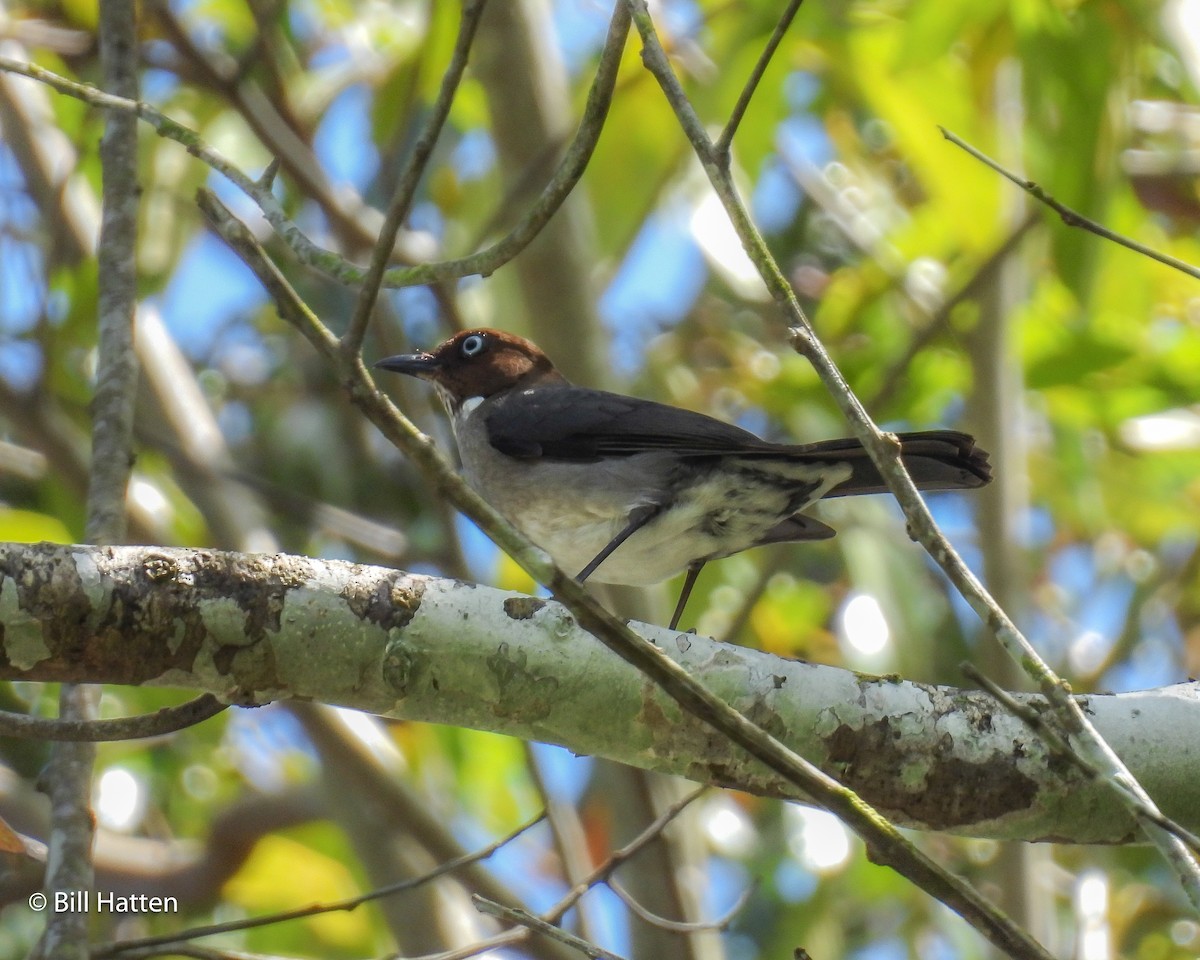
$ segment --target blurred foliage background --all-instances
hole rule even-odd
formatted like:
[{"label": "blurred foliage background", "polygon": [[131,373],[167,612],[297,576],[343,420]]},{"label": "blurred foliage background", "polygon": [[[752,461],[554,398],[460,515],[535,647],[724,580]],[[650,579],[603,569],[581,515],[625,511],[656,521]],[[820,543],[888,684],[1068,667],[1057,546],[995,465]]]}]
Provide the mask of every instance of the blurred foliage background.
[{"label": "blurred foliage background", "polygon": [[[734,164],[762,231],[851,384],[885,427],[970,429],[993,454],[1000,479],[981,498],[935,497],[935,515],[1034,641],[1077,690],[1120,690],[1172,683],[1200,670],[1200,291],[1195,280],[1061,223],[939,135],[944,125],[1086,216],[1186,261],[1199,262],[1200,4],[1193,0],[1027,0],[948,5],[930,0],[808,1],[773,61],[734,142]],[[373,722],[276,706],[225,717],[159,743],[103,747],[97,791],[99,886],[180,895],[187,921],[225,919],[332,899],[428,869],[457,844],[471,850],[551,804],[560,812],[558,844],[542,826],[491,860],[498,880],[537,910],[652,819],[680,786],[562,751],[466,730]],[[139,354],[142,364],[132,540],[341,557],[532,590],[534,585],[440,498],[347,404],[333,375],[278,317],[244,267],[205,229],[191,196],[207,184],[268,235],[247,201],[177,145],[142,129]],[[367,360],[434,343],[460,326],[489,324],[533,337],[575,379],[706,411],[778,439],[814,440],[846,431],[810,369],[795,355],[631,38],[608,124],[580,188],[532,247],[490,278],[388,292],[367,341]],[[278,197],[310,237],[360,263],[450,55],[460,9],[451,1],[147,0],[143,7],[143,96],[254,175],[279,158]],[[27,80],[0,73],[0,539],[81,540],[94,348],[100,113]],[[784,958],[802,944],[814,958],[980,957],[987,949],[960,921],[867,857],[831,817],[754,798],[711,793],[663,840],[617,875],[652,910],[672,917],[716,917],[756,883],[727,933],[684,936],[645,924],[603,890],[570,920],[603,945],[632,957]],[[766,549],[709,566],[688,611],[698,631],[777,652],[953,684],[965,657],[1014,684],[976,623],[906,536],[892,503],[878,498],[823,510],[841,534],[827,544]],[[468,253],[504,232],[541,188],[575,127],[611,10],[598,0],[494,0],[400,246],[414,262]],[[1196,957],[1200,931],[1158,859],[1143,849],[1017,848],[927,835],[920,843],[997,896],[1061,957]],[[385,905],[224,937],[227,948],[334,957],[428,953],[477,939],[484,928],[454,884]],[[719,129],[781,12],[778,0],[662,0],[654,17],[702,119]],[[94,2],[9,3],[0,13],[0,52],[88,82],[98,78]],[[0,740],[0,813],[35,836],[45,815],[33,790],[40,750]],[[313,308],[340,331],[356,294],[299,265],[271,238],[276,259]],[[38,929],[15,871],[5,881],[0,956],[21,957]],[[423,385],[387,382],[401,407],[444,442],[448,432]],[[172,697],[163,691],[107,689],[106,714],[151,710]],[[22,685],[3,694],[20,708],[49,712],[54,692]],[[614,600],[645,618],[666,618],[666,592]],[[103,931],[105,936],[175,928],[181,918],[138,918]]]}]

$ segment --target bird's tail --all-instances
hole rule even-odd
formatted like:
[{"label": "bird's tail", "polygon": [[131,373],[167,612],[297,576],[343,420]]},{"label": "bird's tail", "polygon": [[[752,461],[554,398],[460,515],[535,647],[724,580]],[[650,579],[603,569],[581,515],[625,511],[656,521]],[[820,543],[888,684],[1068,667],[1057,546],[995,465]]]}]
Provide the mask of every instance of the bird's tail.
[{"label": "bird's tail", "polygon": [[[929,491],[978,488],[991,482],[991,469],[987,452],[976,447],[973,436],[956,431],[940,430],[898,434],[904,465],[919,489]],[[803,447],[805,458],[817,461],[825,459],[849,463],[853,471],[850,477],[831,490],[826,497],[836,497],[887,492],[887,486],[858,439],[847,438],[813,443]]]}]

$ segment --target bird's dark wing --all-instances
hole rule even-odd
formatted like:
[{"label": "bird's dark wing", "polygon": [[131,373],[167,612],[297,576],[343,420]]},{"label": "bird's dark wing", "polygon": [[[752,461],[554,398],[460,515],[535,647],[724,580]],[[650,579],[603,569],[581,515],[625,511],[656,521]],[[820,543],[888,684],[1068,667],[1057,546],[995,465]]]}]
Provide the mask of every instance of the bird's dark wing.
[{"label": "bird's dark wing", "polygon": [[485,417],[491,445],[505,455],[525,459],[543,458],[580,462],[659,451],[696,456],[763,452],[781,449],[748,432],[708,416],[668,405],[592,389],[564,385],[512,391],[497,397]]},{"label": "bird's dark wing", "polygon": [[[846,464],[851,475],[825,495],[835,497],[886,492],[887,486],[859,441],[852,438],[828,440],[799,445],[777,444],[705,415],[659,403],[591,389],[562,385],[510,391],[485,401],[491,407],[485,413],[489,442],[500,452],[519,459],[546,459],[586,463],[604,458],[659,451],[690,457],[730,455],[816,464]],[[902,458],[918,488],[931,491],[982,487],[991,481],[991,469],[986,451],[979,449],[971,436],[957,431],[938,430],[898,434]]]}]

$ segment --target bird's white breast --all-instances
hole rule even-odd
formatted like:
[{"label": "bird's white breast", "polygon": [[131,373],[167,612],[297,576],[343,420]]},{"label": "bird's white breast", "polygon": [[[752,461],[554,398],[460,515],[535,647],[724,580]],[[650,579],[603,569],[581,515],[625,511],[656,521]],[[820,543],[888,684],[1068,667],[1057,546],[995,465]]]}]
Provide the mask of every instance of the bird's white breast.
[{"label": "bird's white breast", "polygon": [[670,578],[698,560],[731,554],[753,544],[791,511],[787,510],[788,490],[805,483],[822,482],[809,501],[816,499],[850,472],[830,475],[828,467],[776,461],[758,462],[744,472],[715,470],[701,475],[681,490],[667,490],[668,479],[678,476],[674,454],[657,452],[603,459],[592,464],[543,460],[521,460],[501,454],[489,444],[480,397],[462,402],[453,421],[465,478],[476,491],[573,576],[585,567],[623,530],[635,508],[666,501],[674,503],[624,542],[590,577],[594,582],[645,585]]}]

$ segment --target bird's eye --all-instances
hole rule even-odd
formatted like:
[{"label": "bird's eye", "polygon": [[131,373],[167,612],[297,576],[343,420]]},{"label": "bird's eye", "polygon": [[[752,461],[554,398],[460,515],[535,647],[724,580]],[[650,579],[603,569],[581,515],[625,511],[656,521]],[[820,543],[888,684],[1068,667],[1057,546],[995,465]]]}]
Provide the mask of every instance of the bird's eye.
[{"label": "bird's eye", "polygon": [[479,334],[473,334],[464,338],[460,345],[460,351],[462,356],[468,358],[473,357],[483,352],[486,346],[486,340],[484,336]]}]

